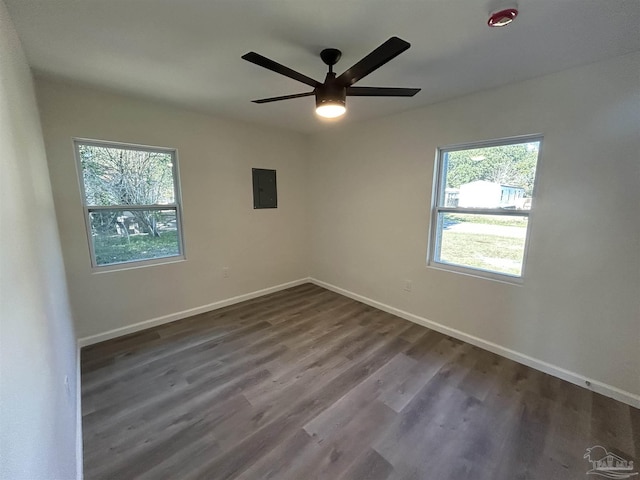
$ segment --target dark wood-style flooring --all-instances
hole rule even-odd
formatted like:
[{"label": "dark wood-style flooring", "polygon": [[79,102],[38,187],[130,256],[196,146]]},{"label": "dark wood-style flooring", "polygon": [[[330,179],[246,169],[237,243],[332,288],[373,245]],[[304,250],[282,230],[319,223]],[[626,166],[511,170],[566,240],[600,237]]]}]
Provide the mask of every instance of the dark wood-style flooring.
[{"label": "dark wood-style flooring", "polygon": [[408,479],[451,480],[584,479],[591,465],[583,458],[586,448],[598,444],[630,460],[640,460],[640,411],[439,333],[398,318],[311,284],[306,284],[259,298],[82,349],[82,396],[85,479]]}]

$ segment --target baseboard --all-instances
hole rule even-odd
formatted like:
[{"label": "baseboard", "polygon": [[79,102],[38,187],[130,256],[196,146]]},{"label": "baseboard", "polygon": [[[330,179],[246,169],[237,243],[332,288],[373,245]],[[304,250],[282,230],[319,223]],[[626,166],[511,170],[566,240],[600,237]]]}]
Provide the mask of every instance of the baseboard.
[{"label": "baseboard", "polygon": [[[587,377],[483,339],[391,306],[312,277],[308,277],[226,299],[220,301],[129,325],[98,334],[78,339],[79,348],[167,323],[221,308],[289,288],[309,282],[402,318],[474,345],[499,355],[595,392],[620,401],[636,408],[640,408],[640,396],[605,383]],[[77,448],[79,452],[79,470],[81,480],[82,467],[81,412],[79,414],[79,438]],[[80,410],[80,395],[78,391],[78,407]],[[78,390],[80,387],[80,379],[78,378]],[[81,364],[78,358],[78,369]]]},{"label": "baseboard", "polygon": [[580,375],[576,373],[483,339],[446,326],[383,303],[311,277],[308,281],[322,287],[394,315],[463,341],[522,364],[603,395],[617,400],[640,409],[640,396],[620,389],[611,385]]},{"label": "baseboard", "polygon": [[150,328],[192,316],[211,311],[245,301],[299,285],[310,282],[310,278],[303,278],[274,286],[233,297],[205,305],[158,317],[93,335],[77,339],[79,346],[83,347]]},{"label": "baseboard", "polygon": [[83,480],[83,447],[82,424],[81,375],[81,364],[80,345],[77,343],[76,354],[76,480]]}]

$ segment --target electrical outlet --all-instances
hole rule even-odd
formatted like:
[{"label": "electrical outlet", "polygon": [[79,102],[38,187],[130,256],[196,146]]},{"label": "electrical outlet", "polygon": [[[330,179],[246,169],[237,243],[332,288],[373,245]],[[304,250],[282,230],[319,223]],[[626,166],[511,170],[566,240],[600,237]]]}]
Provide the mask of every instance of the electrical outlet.
[{"label": "electrical outlet", "polygon": [[410,292],[412,291],[412,281],[410,280],[404,280],[403,285],[403,290]]},{"label": "electrical outlet", "polygon": [[223,273],[223,277],[225,278],[229,278],[230,274],[230,270],[229,267],[223,267],[222,271]]}]

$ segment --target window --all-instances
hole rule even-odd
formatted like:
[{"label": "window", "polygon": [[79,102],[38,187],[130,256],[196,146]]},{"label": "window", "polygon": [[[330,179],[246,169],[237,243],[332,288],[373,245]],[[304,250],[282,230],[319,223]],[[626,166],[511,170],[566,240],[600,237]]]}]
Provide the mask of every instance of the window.
[{"label": "window", "polygon": [[535,178],[542,138],[538,136],[517,138],[442,148],[438,152],[432,218],[429,258],[429,264],[450,270],[469,273],[492,278],[514,280],[522,277],[523,273],[529,226],[529,216],[533,198]]},{"label": "window", "polygon": [[134,263],[141,265],[159,263],[170,257],[184,258],[183,249],[177,159],[175,150],[92,141],[75,140],[76,155],[81,173],[81,185],[84,202],[86,223],[93,268]]}]

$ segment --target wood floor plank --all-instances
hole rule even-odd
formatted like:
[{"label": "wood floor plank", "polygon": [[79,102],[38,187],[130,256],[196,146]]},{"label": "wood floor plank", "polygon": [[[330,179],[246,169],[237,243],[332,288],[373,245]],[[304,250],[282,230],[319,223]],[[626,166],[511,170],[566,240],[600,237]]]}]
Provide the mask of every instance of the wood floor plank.
[{"label": "wood floor plank", "polygon": [[[352,465],[340,476],[338,480],[386,480],[393,471],[393,466],[389,463],[373,449],[369,448],[359,457],[358,457]],[[407,337],[402,338],[407,339]]]},{"label": "wood floor plank", "polygon": [[387,390],[381,394],[381,401],[397,412],[402,411],[425,385],[431,379],[439,372],[442,367],[454,357],[457,351],[455,347],[461,344],[452,343],[451,339],[435,332],[430,331],[427,335],[411,348],[406,354],[418,362],[411,368],[410,375],[396,388]]},{"label": "wood floor plank", "polygon": [[233,478],[257,461],[260,457],[273,449],[276,443],[287,437],[291,431],[297,429],[341,397],[354,385],[365,379],[406,347],[407,342],[398,338],[393,338],[373,351],[364,359],[348,368],[342,373],[326,384],[319,386],[300,399],[292,399],[289,406],[283,414],[257,431],[250,433],[246,439],[211,463],[203,468],[199,475],[210,478],[214,475],[218,478],[225,479]]},{"label": "wood floor plank", "polygon": [[[277,444],[275,448],[263,456],[250,467],[234,478],[237,480],[256,480],[275,479],[280,480],[291,477],[301,471],[307,471],[310,464],[310,459],[315,458],[320,448],[307,433],[302,429],[297,429],[287,438]],[[311,474],[302,478],[312,478]]]},{"label": "wood floor plank", "polygon": [[632,457],[640,444],[639,438],[632,432],[631,407],[618,402],[612,404],[608,398],[598,394],[593,394],[592,399],[591,436],[595,445],[609,445],[608,450],[613,452],[625,458]]},{"label": "wood floor plank", "polygon": [[640,447],[640,412],[636,409],[311,284],[305,284],[82,349],[82,372],[84,463],[86,479],[132,480],[305,479],[356,480],[373,479],[502,480],[525,479],[561,480],[584,477],[589,464],[582,458],[586,448],[599,444],[637,464]]},{"label": "wood floor plank", "polygon": [[[164,428],[174,423],[175,419],[187,414],[191,411],[201,412],[217,400],[221,401],[242,392],[247,387],[268,379],[271,374],[265,369],[259,369],[260,360],[254,362],[253,368],[240,373],[241,365],[237,370],[224,372],[219,375],[193,385],[181,392],[173,391],[158,397],[148,399],[144,404],[124,405],[122,410],[113,415],[113,419],[109,421],[108,416],[98,420],[90,414],[86,418],[87,429],[83,434],[84,438],[89,440],[85,449],[85,456],[90,459],[92,452],[99,456],[107,443],[112,451],[117,445],[125,454],[124,441],[134,446],[137,439],[149,437],[149,430]],[[201,418],[202,412],[194,418]]]},{"label": "wood floor plank", "polygon": [[369,450],[369,446],[383,434],[385,429],[395,419],[395,413],[385,405],[376,401],[372,401],[358,411],[353,413],[353,418],[340,429],[331,431],[321,438],[316,435],[311,436],[321,447],[319,452],[297,471],[286,477],[291,480],[302,478],[311,478],[321,480],[333,480],[339,477],[353,465],[359,457]]},{"label": "wood floor plank", "polygon": [[305,425],[303,429],[319,442],[323,442],[329,438],[335,433],[343,432],[360,411],[366,408],[378,399],[379,395],[394,388],[403,381],[416,362],[400,352],[381,368],[358,385],[351,389],[343,396]]},{"label": "wood floor plank", "polygon": [[[442,434],[442,428],[448,415],[458,416],[460,412],[455,408],[456,400],[467,398],[457,387],[469,365],[473,363],[473,359],[467,356],[472,347],[466,344],[461,344],[453,358],[439,369],[437,374],[431,379],[426,384],[414,398],[398,415],[395,422],[388,430],[383,438],[374,445],[375,450],[394,466],[394,469],[415,461],[424,456],[424,449],[427,439],[438,444],[438,436]],[[414,467],[420,471],[419,464]]]}]

